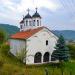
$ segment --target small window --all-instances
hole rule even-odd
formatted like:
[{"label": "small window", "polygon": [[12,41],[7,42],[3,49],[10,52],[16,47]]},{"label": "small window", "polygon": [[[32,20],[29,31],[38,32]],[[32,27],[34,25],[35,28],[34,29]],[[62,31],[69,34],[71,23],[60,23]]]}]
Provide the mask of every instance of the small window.
[{"label": "small window", "polygon": [[26,26],[28,26],[28,21],[26,21]]},{"label": "small window", "polygon": [[48,40],[46,40],[46,45],[48,45]]},{"label": "small window", "polygon": [[35,26],[35,19],[33,22],[33,26]]},{"label": "small window", "polygon": [[31,21],[29,21],[29,25],[31,26]]},{"label": "small window", "polygon": [[22,25],[20,25],[21,30],[22,29]]},{"label": "small window", "polygon": [[41,25],[41,20],[40,22],[40,27]]},{"label": "small window", "polygon": [[37,26],[39,26],[39,20],[37,20]]},{"label": "small window", "polygon": [[25,27],[25,22],[24,25]]}]

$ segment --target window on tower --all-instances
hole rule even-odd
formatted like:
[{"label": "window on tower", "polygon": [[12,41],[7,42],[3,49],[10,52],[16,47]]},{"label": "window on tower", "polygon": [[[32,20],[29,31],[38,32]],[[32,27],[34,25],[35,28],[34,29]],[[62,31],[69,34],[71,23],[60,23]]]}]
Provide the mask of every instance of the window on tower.
[{"label": "window on tower", "polygon": [[22,25],[20,25],[21,30],[22,29]]},{"label": "window on tower", "polygon": [[37,20],[37,26],[39,26],[39,20]]},{"label": "window on tower", "polygon": [[46,40],[46,47],[48,44],[48,40]]},{"label": "window on tower", "polygon": [[31,26],[31,21],[29,21],[29,25]]},{"label": "window on tower", "polygon": [[33,26],[35,26],[35,20],[33,20]]},{"label": "window on tower", "polygon": [[25,22],[24,25],[25,27]]},{"label": "window on tower", "polygon": [[26,26],[28,26],[28,21],[26,19]]},{"label": "window on tower", "polygon": [[41,26],[41,22],[40,20],[40,24]]}]

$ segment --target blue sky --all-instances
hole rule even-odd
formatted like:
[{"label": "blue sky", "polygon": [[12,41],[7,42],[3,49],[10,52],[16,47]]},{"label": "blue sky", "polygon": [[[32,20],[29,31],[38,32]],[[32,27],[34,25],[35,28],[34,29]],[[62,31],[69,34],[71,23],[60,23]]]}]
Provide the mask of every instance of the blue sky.
[{"label": "blue sky", "polygon": [[24,14],[25,15],[27,14],[27,10],[29,7],[30,11],[30,13],[32,16],[35,12],[35,8],[38,7],[38,11],[42,18],[42,25],[46,26],[52,30],[52,29],[57,30],[75,30],[75,0],[0,0],[0,23],[2,23],[14,25],[19,27],[19,23],[21,20]]}]

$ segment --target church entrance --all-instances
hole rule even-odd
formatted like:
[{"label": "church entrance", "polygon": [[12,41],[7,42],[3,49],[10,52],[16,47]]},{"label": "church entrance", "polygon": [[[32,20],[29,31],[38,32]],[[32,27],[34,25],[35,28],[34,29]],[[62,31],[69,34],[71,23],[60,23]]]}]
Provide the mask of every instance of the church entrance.
[{"label": "church entrance", "polygon": [[42,54],[39,52],[35,54],[34,59],[34,63],[41,63],[41,60]]},{"label": "church entrance", "polygon": [[43,57],[43,62],[49,62],[49,52],[46,52]]}]

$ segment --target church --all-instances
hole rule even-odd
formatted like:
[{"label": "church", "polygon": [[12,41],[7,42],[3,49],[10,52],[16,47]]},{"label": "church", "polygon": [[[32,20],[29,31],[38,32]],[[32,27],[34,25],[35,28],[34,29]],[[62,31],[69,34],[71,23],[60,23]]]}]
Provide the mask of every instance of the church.
[{"label": "church", "polygon": [[34,64],[42,64],[51,62],[52,54],[55,49],[55,47],[54,49],[55,45],[57,42],[58,37],[50,31],[47,27],[43,26],[41,20],[42,22],[42,17],[40,15],[37,10],[37,7],[35,13],[31,16],[29,12],[29,9],[27,15],[23,17],[23,18],[20,23],[20,32],[16,32],[18,33],[12,35],[10,38],[10,52],[15,56],[17,56],[17,52],[21,52],[21,50],[26,49],[27,52],[26,55],[25,59],[23,59],[23,62],[26,62],[27,65]]}]

